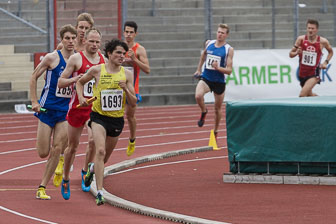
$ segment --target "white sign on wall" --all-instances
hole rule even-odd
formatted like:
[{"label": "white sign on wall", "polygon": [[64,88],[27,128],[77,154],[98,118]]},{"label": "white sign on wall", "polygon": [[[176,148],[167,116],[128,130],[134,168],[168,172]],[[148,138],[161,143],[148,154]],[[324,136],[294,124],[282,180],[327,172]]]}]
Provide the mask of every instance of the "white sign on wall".
[{"label": "white sign on wall", "polygon": [[[255,99],[284,98],[298,97],[301,88],[297,77],[298,61],[298,57],[293,58],[289,58],[290,49],[268,49],[266,50],[237,50],[234,52],[233,65],[233,71],[231,75],[226,75],[226,88],[224,101]],[[333,64],[333,58],[327,68],[327,69],[321,71],[321,84],[314,87],[313,92],[321,96],[325,96],[336,95],[336,68]],[[205,102],[214,102],[213,92],[205,95]],[[325,60],[327,53],[326,49],[323,52],[322,62]],[[336,52],[336,48],[332,49]]]}]

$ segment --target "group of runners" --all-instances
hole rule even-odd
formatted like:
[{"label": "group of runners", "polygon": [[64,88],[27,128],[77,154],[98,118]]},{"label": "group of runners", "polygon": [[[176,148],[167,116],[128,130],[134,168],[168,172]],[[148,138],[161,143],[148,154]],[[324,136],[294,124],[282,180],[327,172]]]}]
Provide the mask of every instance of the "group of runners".
[{"label": "group of runners", "polygon": [[[38,125],[36,147],[40,157],[45,158],[49,156],[41,182],[36,193],[36,198],[47,200],[52,198],[46,192],[46,187],[54,173],[53,182],[55,186],[61,185],[61,193],[64,199],[68,200],[71,194],[70,187],[70,172],[84,127],[88,128],[88,142],[85,161],[81,171],[82,181],[82,190],[86,192],[90,190],[90,187],[94,173],[96,177],[98,193],[96,199],[97,206],[105,203],[102,190],[104,165],[108,160],[124,127],[124,115],[126,114],[130,131],[130,137],[126,152],[129,157],[135,152],[136,122],[135,114],[137,103],[142,100],[139,91],[139,78],[140,70],[146,73],[150,72],[146,49],[134,40],[137,34],[137,24],[131,20],[124,23],[124,40],[112,39],[105,44],[104,55],[100,51],[102,36],[99,30],[94,27],[94,21],[90,13],[82,13],[77,18],[76,28],[69,24],[63,26],[60,30],[61,41],[54,52],[47,54],[33,72],[30,82],[32,109],[39,120]],[[44,73],[45,83],[39,101],[37,97],[37,81]]]},{"label": "group of runners", "polygon": [[[129,141],[126,152],[128,156],[132,155],[135,149],[136,129],[136,121],[135,114],[137,103],[142,100],[139,91],[139,75],[141,70],[148,74],[150,70],[146,49],[134,40],[137,34],[137,24],[133,21],[127,21],[124,25],[124,40],[114,39],[106,43],[102,54],[100,50],[102,36],[98,29],[94,28],[94,22],[92,16],[86,12],[78,15],[76,27],[69,25],[63,26],[60,31],[61,42],[55,51],[46,55],[34,71],[30,84],[32,108],[35,112],[35,116],[39,119],[36,146],[39,156],[43,158],[49,156],[41,183],[36,193],[36,199],[50,199],[45,190],[49,181],[54,173],[53,182],[55,186],[61,185],[61,192],[64,199],[68,200],[70,196],[70,172],[80,140],[85,125],[88,132],[88,142],[85,161],[81,170],[82,182],[82,190],[88,192],[95,174],[98,193],[96,197],[97,205],[104,204],[103,190],[103,177],[104,167],[117,143],[124,126],[124,115],[126,115],[130,132]],[[225,76],[232,73],[234,50],[226,41],[230,30],[227,24],[218,24],[216,39],[207,41],[203,50],[194,76],[199,79],[195,93],[195,99],[201,111],[200,118],[197,123],[199,127],[203,127],[208,110],[204,101],[204,95],[209,92],[213,92],[215,100],[214,104],[215,118],[214,133],[217,138],[220,123],[222,116],[222,106],[226,87]],[[317,96],[312,91],[313,87],[320,81],[319,75],[320,69],[325,69],[333,56],[333,51],[327,39],[318,35],[319,21],[309,19],[307,23],[307,34],[298,37],[288,56],[292,57],[299,56],[299,78],[302,89],[299,96]],[[40,99],[37,100],[36,87],[37,79],[45,74],[45,84]],[[322,53],[324,47],[328,52],[326,60],[321,63]],[[47,109],[47,113],[42,113],[41,108]]]}]

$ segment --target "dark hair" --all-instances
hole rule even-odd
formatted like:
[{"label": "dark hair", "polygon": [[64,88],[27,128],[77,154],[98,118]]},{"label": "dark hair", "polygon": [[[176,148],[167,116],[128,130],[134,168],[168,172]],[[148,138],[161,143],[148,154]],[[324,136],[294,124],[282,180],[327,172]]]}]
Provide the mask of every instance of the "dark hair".
[{"label": "dark hair", "polygon": [[133,21],[126,21],[124,25],[124,32],[127,25],[128,26],[134,28],[135,34],[137,32],[137,28],[138,28],[137,24]]},{"label": "dark hair", "polygon": [[77,32],[75,28],[75,26],[74,28],[71,24],[67,24],[63,26],[62,26],[60,30],[60,36],[62,40],[64,38],[64,34],[67,32],[69,32],[77,36]]},{"label": "dark hair", "polygon": [[117,46],[120,46],[124,48],[126,52],[127,52],[129,48],[128,49],[128,45],[124,42],[120,40],[115,38],[110,41],[108,41],[105,45],[104,52],[106,53],[104,54],[107,59],[108,57],[108,52],[111,53],[115,50]]},{"label": "dark hair", "polygon": [[316,20],[312,19],[308,19],[306,25],[311,24],[317,25],[316,26],[318,29],[319,27],[319,22]]}]

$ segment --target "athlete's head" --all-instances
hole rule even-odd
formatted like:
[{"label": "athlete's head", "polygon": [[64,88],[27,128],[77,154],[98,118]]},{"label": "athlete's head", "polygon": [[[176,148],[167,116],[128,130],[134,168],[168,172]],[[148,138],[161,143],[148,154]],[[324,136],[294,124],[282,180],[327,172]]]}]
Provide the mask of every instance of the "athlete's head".
[{"label": "athlete's head", "polygon": [[64,34],[67,32],[68,32],[75,35],[76,36],[77,36],[77,32],[75,28],[76,27],[74,27],[70,24],[65,24],[67,25],[63,25],[60,30],[60,36],[62,40],[64,38]]},{"label": "athlete's head", "polygon": [[118,39],[112,39],[112,40],[107,42],[105,46],[104,53],[105,51],[105,57],[112,61],[114,63],[121,65],[129,48],[128,47],[126,43]]},{"label": "athlete's head", "polygon": [[76,27],[79,38],[82,39],[84,38],[84,35],[86,31],[93,27],[94,23],[94,21],[91,15],[92,14],[86,13],[81,13],[77,18],[77,20]]},{"label": "athlete's head", "polygon": [[71,24],[67,24],[67,25],[62,26],[60,30],[60,35],[62,44],[64,49],[71,51],[74,49],[75,40],[77,36],[77,32],[75,28]]},{"label": "athlete's head", "polygon": [[229,26],[226,24],[220,24],[218,25],[217,34],[217,40],[220,41],[225,41],[225,40],[229,33]]},{"label": "athlete's head", "polygon": [[308,19],[306,24],[308,27],[308,23],[309,24],[315,25],[318,30],[319,26],[319,22],[316,20],[312,19]]},{"label": "athlete's head", "polygon": [[126,21],[124,25],[124,32],[126,29],[126,27],[130,27],[133,28],[135,33],[137,32],[137,30],[138,26],[137,26],[136,22],[132,21]]},{"label": "athlete's head", "polygon": [[99,30],[95,28],[92,28],[87,31],[86,30],[85,37],[85,48],[87,52],[92,54],[97,52],[101,45],[101,34]]},{"label": "athlete's head", "polygon": [[123,34],[126,41],[126,42],[130,43],[130,42],[134,41],[135,38],[137,33],[137,24],[133,21],[129,21],[125,22],[124,26],[124,30]]},{"label": "athlete's head", "polygon": [[79,24],[79,22],[84,21],[88,23],[89,23],[91,29],[92,26],[93,28],[94,22],[92,15],[88,13],[80,13],[82,14],[78,15],[77,19],[76,28]]},{"label": "athlete's head", "polygon": [[307,30],[307,35],[312,37],[316,35],[317,35],[318,29],[319,28],[319,24],[317,20],[309,19],[307,22],[306,26]]}]

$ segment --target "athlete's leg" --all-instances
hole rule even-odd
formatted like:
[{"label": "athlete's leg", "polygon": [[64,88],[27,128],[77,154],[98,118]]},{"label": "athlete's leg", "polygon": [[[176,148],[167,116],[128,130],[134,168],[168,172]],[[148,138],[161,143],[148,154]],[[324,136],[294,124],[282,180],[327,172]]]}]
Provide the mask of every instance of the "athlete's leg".
[{"label": "athlete's leg", "polygon": [[69,124],[68,125],[68,146],[65,151],[64,156],[64,170],[63,179],[65,180],[69,180],[69,175],[71,166],[73,163],[75,156],[77,148],[78,147],[80,138],[84,125],[80,127],[74,127]]},{"label": "athlete's leg", "polygon": [[197,85],[196,87],[195,96],[196,101],[198,104],[200,108],[202,113],[206,112],[206,108],[204,100],[204,95],[210,91],[210,89],[208,85],[202,80],[200,80]]},{"label": "athlete's leg", "polygon": [[312,90],[314,87],[318,82],[318,78],[314,77],[310,78],[305,82],[305,83],[301,90],[299,97],[318,96],[316,94],[312,92]]},{"label": "athlete's leg", "polygon": [[224,98],[225,92],[221,93],[223,94],[217,95],[219,94],[214,94],[215,102],[214,106],[215,112],[215,125],[214,132],[217,133],[218,131],[220,122],[222,117],[222,113],[221,110]]},{"label": "athlete's leg", "polygon": [[94,171],[96,178],[97,191],[98,190],[102,190],[103,183],[104,167],[104,160],[106,153],[106,148],[105,150],[106,142],[106,131],[104,127],[98,123],[92,122],[91,127],[92,127],[93,137],[95,144],[96,149],[96,153],[94,161]]},{"label": "athlete's leg", "polygon": [[[40,121],[38,123],[37,138],[36,147],[40,158],[46,158],[49,154],[50,150],[50,146],[51,136],[53,129],[48,125]],[[58,159],[57,157],[56,165],[52,171],[53,165],[53,159],[54,159],[51,155],[48,159],[43,175],[42,180],[40,185],[44,186],[44,188],[47,184],[49,182],[45,180],[49,179],[47,177],[50,170],[53,172],[57,165]]]},{"label": "athlete's leg", "polygon": [[107,136],[106,143],[106,155],[105,153],[104,163],[106,163],[110,157],[110,156],[112,153],[114,149],[115,148],[118,141],[119,137],[113,137]]},{"label": "athlete's leg", "polygon": [[126,104],[126,109],[125,107],[127,119],[130,132],[129,142],[127,148],[126,152],[128,156],[130,156],[134,153],[135,149],[136,128],[136,120],[135,116],[136,106],[132,106],[128,104]]},{"label": "athlete's leg", "polygon": [[126,109],[125,107],[126,112],[126,116],[128,121],[128,124],[130,132],[130,139],[135,139],[136,137],[136,120],[135,116],[136,106],[132,106],[128,104],[126,104]]},{"label": "athlete's leg", "polygon": [[92,129],[88,126],[88,120],[85,125],[87,129],[88,135],[88,144],[86,148],[86,153],[85,160],[83,168],[83,171],[87,171],[88,169],[88,164],[94,161],[95,153],[95,146],[92,133]]},{"label": "athlete's leg", "polygon": [[50,155],[48,159],[44,175],[41,184],[42,186],[46,186],[53,174],[57,166],[62,149],[66,147],[67,141],[67,123],[68,122],[64,121],[56,124],[53,130],[53,142],[52,147],[50,151]]}]

